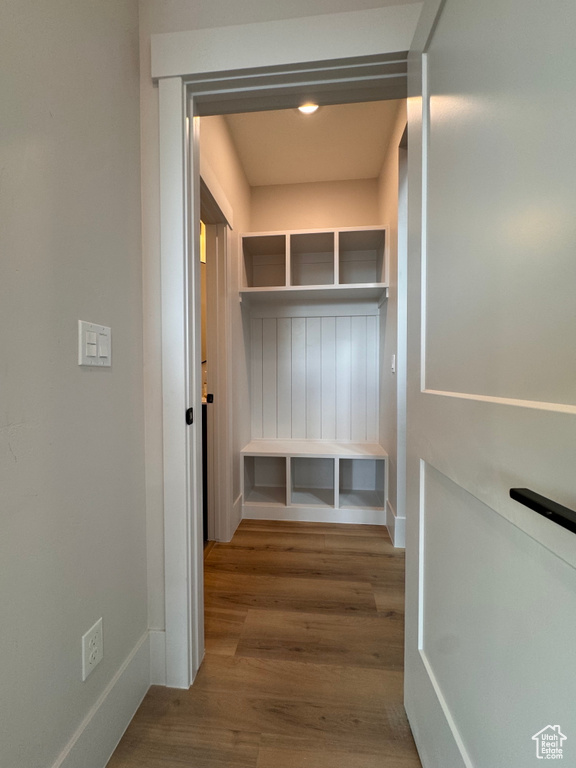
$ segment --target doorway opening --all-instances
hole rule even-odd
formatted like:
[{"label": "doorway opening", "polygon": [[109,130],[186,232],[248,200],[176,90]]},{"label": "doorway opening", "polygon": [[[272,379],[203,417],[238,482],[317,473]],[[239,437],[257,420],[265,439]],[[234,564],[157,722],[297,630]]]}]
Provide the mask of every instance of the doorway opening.
[{"label": "doorway opening", "polygon": [[[164,485],[165,646],[166,681],[169,686],[189,687],[199,667],[203,652],[201,473],[201,434],[199,421],[183,430],[182,415],[192,404],[199,409],[201,398],[201,376],[192,363],[200,359],[200,305],[191,287],[197,284],[195,256],[199,241],[200,199],[200,176],[208,182],[233,228],[224,197],[211,181],[212,169],[201,169],[199,150],[199,116],[232,113],[241,109],[266,110],[297,106],[302,99],[312,99],[321,105],[406,97],[406,56],[405,52],[374,54],[348,59],[327,58],[322,61],[265,67],[239,73],[226,70],[207,76],[168,75],[163,64],[156,67],[154,75],[159,77],[161,194],[162,358],[163,379]],[[242,327],[231,312],[229,328]],[[244,437],[232,434],[233,450],[239,447],[235,441]],[[228,235],[228,247],[235,248],[235,240]],[[192,326],[188,321],[192,315],[199,319]],[[232,471],[241,474],[235,461]],[[191,335],[187,330],[192,327],[198,331]]]},{"label": "doorway opening", "polygon": [[[243,295],[241,306],[238,300],[246,261],[239,235],[306,229],[388,227],[391,300],[371,309],[373,318],[381,317],[378,369],[379,413],[376,442],[386,441],[387,454],[392,458],[386,472],[397,472],[401,464],[394,442],[399,438],[396,406],[398,374],[403,365],[396,344],[396,317],[393,322],[387,311],[397,313],[398,151],[405,129],[405,100],[324,106],[319,112],[323,127],[319,133],[307,117],[300,121],[302,136],[298,137],[294,127],[295,110],[288,110],[202,116],[198,122],[199,167],[202,181],[201,216],[205,221],[203,202],[206,192],[233,213],[234,227],[225,231],[227,261],[219,273],[225,288],[215,288],[212,318],[229,311],[227,347],[213,345],[215,357],[227,356],[230,439],[227,445],[230,454],[221,454],[222,460],[231,467],[231,485],[226,498],[221,494],[221,515],[225,518],[218,537],[212,528],[208,538],[229,541],[239,522],[243,499],[242,486],[247,470],[272,465],[276,476],[283,459],[241,461],[240,450],[253,438],[254,391],[250,380],[263,374],[255,372],[251,336],[255,316],[268,320],[278,314],[269,308],[255,313]],[[393,483],[394,501],[385,498],[382,461],[373,460],[374,490],[359,488],[363,495],[384,496],[383,522],[389,522],[397,533],[401,493],[398,481]],[[368,462],[350,458],[339,460],[341,480],[340,495],[353,497],[348,488],[355,473],[366,483]],[[292,269],[309,270],[307,252],[298,253],[295,240]],[[200,358],[207,361],[202,380],[208,382],[204,394],[213,394],[210,379],[213,368],[209,351]],[[278,346],[274,352],[277,384],[282,364]],[[209,432],[212,436],[211,414],[217,412],[215,403],[207,405]],[[363,317],[359,300],[346,317]],[[218,462],[213,462],[215,476],[208,488],[218,488]],[[306,459],[291,461],[292,472],[299,472]],[[340,270],[355,274],[351,264],[340,263]],[[370,126],[369,141],[359,128]],[[295,315],[285,309],[282,322]],[[339,314],[333,307],[320,315]],[[279,399],[273,405],[276,415],[281,407]],[[383,337],[387,325],[389,329],[386,346]],[[214,457],[209,437],[208,455]],[[206,227],[206,239],[210,240],[210,226]],[[269,495],[278,497],[276,485]],[[296,280],[306,282],[308,278],[300,276]],[[205,270],[210,270],[210,255]]]}]

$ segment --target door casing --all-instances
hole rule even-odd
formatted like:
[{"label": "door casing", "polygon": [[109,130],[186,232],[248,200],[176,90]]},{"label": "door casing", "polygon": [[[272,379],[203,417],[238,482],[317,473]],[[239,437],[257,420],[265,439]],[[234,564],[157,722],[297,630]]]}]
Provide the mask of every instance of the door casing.
[{"label": "door casing", "polygon": [[199,242],[200,201],[199,140],[199,114],[216,114],[243,109],[261,110],[296,107],[305,98],[328,104],[406,96],[405,51],[376,56],[372,54],[347,60],[334,58],[311,66],[305,63],[259,68],[240,81],[237,70],[225,71],[212,78],[209,89],[193,90],[204,77],[184,75],[159,78],[160,203],[162,304],[162,370],[163,392],[165,615],[166,685],[173,687],[187,688],[192,684],[203,657],[203,548],[201,502],[201,434],[199,418],[188,428],[183,416],[190,405],[198,414],[201,407],[201,372],[196,351],[200,349]]}]

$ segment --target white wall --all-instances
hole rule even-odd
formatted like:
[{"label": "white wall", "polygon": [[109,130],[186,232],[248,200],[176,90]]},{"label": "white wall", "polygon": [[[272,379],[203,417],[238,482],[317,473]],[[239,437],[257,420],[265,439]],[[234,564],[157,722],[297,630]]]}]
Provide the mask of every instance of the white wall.
[{"label": "white wall", "polygon": [[389,243],[389,269],[390,285],[388,301],[382,306],[380,334],[384,342],[381,347],[380,370],[380,442],[389,454],[389,483],[388,492],[390,504],[395,512],[397,508],[397,487],[396,483],[397,463],[397,410],[396,406],[397,390],[397,379],[391,368],[391,355],[397,355],[398,263],[397,259],[398,249],[398,148],[406,123],[406,101],[400,101],[398,107],[398,111],[389,146],[379,179],[379,201],[382,223],[388,227]]},{"label": "white wall", "polygon": [[[135,0],[4,0],[0,13],[0,221],[0,332],[1,336],[0,387],[2,407],[0,426],[0,593],[2,681],[0,688],[0,764],[9,767],[44,768],[51,766],[147,631],[143,414],[138,69],[138,8]],[[88,369],[77,366],[77,324],[79,318],[112,326],[113,368]],[[81,635],[103,616],[104,660],[85,683],[81,682]],[[73,767],[105,763],[109,737],[124,724],[112,719],[91,751],[85,749]],[[147,690],[147,660],[138,695]]]},{"label": "white wall", "polygon": [[240,3],[235,0],[209,0],[204,2],[187,0],[140,0],[140,16],[142,28],[158,33],[211,28],[227,25],[235,25],[305,17],[310,16],[371,9],[404,4],[414,4],[412,0],[343,0],[244,0]]},{"label": "white wall", "polygon": [[356,180],[320,182],[282,185],[258,186],[252,188],[251,231],[270,231],[288,229],[329,228],[377,225],[382,220],[378,204],[378,181],[374,179]]}]

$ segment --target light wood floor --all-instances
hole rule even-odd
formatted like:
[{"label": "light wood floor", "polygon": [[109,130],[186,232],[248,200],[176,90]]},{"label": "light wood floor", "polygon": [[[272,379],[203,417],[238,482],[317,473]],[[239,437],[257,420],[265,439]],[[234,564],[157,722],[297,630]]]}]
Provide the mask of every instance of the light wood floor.
[{"label": "light wood floor", "polygon": [[421,768],[402,705],[403,657],[404,554],[392,547],[386,530],[380,527],[303,523],[243,521],[231,544],[217,544],[206,554],[205,571],[206,623],[206,656],[194,685],[189,691],[152,687],[107,768],[401,768]]}]

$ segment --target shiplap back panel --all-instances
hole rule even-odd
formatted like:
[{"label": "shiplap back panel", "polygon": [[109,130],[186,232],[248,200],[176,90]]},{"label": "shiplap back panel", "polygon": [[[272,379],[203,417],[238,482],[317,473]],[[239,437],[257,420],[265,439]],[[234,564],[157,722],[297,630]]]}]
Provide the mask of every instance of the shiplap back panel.
[{"label": "shiplap back panel", "polygon": [[319,439],[364,442],[378,442],[378,317],[371,315],[313,317],[276,317],[252,318],[250,347],[252,438]]}]

